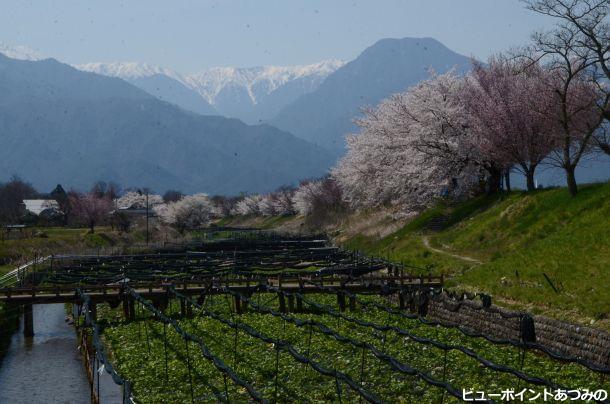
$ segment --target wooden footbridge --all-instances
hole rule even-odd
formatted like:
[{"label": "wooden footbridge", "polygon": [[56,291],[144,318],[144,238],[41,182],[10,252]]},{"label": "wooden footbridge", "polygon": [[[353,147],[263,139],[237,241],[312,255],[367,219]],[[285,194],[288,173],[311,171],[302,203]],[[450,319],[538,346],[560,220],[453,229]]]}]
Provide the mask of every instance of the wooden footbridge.
[{"label": "wooden footbridge", "polygon": [[[125,291],[127,286],[136,290],[138,294],[161,307],[167,306],[170,287],[201,302],[208,296],[234,292],[246,296],[261,293],[277,293],[282,311],[295,310],[295,299],[288,298],[286,303],[284,292],[294,292],[299,295],[311,293],[332,293],[337,295],[337,302],[340,309],[346,308],[345,292],[353,293],[384,294],[401,289],[440,288],[443,284],[443,277],[408,275],[403,265],[365,256],[328,245],[327,241],[322,239],[266,238],[255,239],[248,237],[244,239],[227,239],[197,244],[176,246],[146,254],[109,256],[54,256],[32,261],[0,279],[0,303],[24,307],[24,333],[28,336],[34,335],[32,304],[67,303],[82,304],[78,291],[85,292],[90,299],[90,309],[95,317],[97,303],[108,303],[112,308],[122,304],[126,316],[133,316],[133,301]],[[233,296],[235,311],[245,310],[246,304]],[[302,305],[297,298],[296,309]]]}]

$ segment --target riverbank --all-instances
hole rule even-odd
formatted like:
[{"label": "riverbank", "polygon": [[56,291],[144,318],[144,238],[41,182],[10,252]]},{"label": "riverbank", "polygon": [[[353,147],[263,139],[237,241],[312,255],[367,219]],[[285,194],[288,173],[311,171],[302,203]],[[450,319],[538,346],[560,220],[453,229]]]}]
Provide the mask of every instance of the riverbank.
[{"label": "riverbank", "polygon": [[[135,244],[143,244],[146,236],[140,228],[128,233],[117,231],[105,226],[96,227],[95,233],[90,233],[89,229],[81,228],[55,227],[45,227],[28,229],[27,237],[21,237],[10,239],[3,239],[0,243],[0,275],[5,273],[35,258],[55,254],[64,254],[88,252],[102,252],[111,249],[129,248]],[[165,239],[165,235],[161,235],[157,230],[153,228],[153,241]]]},{"label": "riverbank", "polygon": [[574,199],[563,188],[542,190],[531,193],[517,191],[512,193],[478,197],[456,205],[439,204],[411,219],[400,218],[389,208],[347,214],[320,228],[308,228],[305,218],[296,216],[280,218],[258,217],[236,218],[225,220],[224,225],[248,225],[287,231],[326,231],[338,244],[368,254],[387,258],[407,264],[414,274],[443,274],[447,276],[449,287],[455,290],[492,294],[495,304],[603,329],[610,330],[610,294],[607,290],[610,280],[610,221],[610,183],[584,185]]}]

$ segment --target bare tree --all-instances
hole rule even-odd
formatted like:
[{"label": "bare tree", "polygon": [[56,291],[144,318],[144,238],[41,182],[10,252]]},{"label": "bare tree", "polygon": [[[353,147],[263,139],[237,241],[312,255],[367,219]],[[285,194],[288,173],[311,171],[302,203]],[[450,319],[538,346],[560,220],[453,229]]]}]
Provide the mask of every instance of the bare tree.
[{"label": "bare tree", "polygon": [[18,176],[13,176],[9,182],[0,185],[0,221],[7,223],[12,223],[19,219],[24,214],[23,209],[23,200],[36,197],[38,194],[32,185],[22,180]]},{"label": "bare tree", "polygon": [[214,206],[215,216],[220,217],[226,217],[235,214],[236,205],[243,198],[238,196],[231,197],[220,195],[215,195],[210,198]]},{"label": "bare tree", "polygon": [[174,190],[167,190],[163,195],[163,201],[166,203],[172,202],[176,202],[183,198],[184,194],[180,191]]},{"label": "bare tree", "polygon": [[337,221],[340,217],[347,209],[346,203],[344,202],[342,190],[333,177],[327,177],[318,180],[308,181],[303,181],[294,194],[294,205],[296,209],[301,215],[305,216],[307,224],[311,226],[320,226]]},{"label": "bare tree", "polygon": [[101,198],[105,197],[112,200],[117,198],[121,192],[119,185],[113,182],[97,181],[92,187],[90,193],[94,194],[96,197]]},{"label": "bare tree", "polygon": [[[555,39],[553,46],[548,46],[548,39],[544,39],[540,33],[535,36],[537,44],[543,52],[560,56],[569,55],[574,62],[583,66],[594,78],[599,91],[605,95],[599,104],[600,112],[606,120],[610,120],[610,111],[608,100],[610,89],[606,83],[610,78],[610,25],[608,19],[610,11],[610,2],[606,0],[522,0],[528,9],[538,13],[552,17],[558,20],[557,27],[553,34],[558,38],[562,38],[561,42]],[[592,143],[602,152],[610,155],[610,137],[606,130],[597,130],[591,137]],[[559,43],[560,52],[556,52]]]},{"label": "bare tree", "polygon": [[296,213],[296,209],[294,205],[293,198],[295,191],[294,187],[288,186],[282,186],[272,193],[273,199],[274,208],[277,214],[284,216],[293,215]]},{"label": "bare tree", "polygon": [[[576,24],[571,23],[563,18],[554,30],[547,32],[538,32],[533,35],[533,45],[525,52],[532,62],[541,63],[552,72],[552,80],[546,81],[549,95],[553,97],[555,108],[548,113],[555,118],[557,123],[557,139],[558,149],[550,155],[550,164],[564,169],[568,188],[571,195],[576,196],[578,189],[574,171],[585,155],[589,153],[595,144],[594,139],[600,132],[610,102],[610,92],[606,91],[603,77],[604,63],[600,63],[597,51],[587,44],[587,38]],[[564,11],[570,13],[574,12],[581,4],[592,3],[569,0],[532,0],[526,2],[529,8],[537,12],[560,18],[558,12]]]}]

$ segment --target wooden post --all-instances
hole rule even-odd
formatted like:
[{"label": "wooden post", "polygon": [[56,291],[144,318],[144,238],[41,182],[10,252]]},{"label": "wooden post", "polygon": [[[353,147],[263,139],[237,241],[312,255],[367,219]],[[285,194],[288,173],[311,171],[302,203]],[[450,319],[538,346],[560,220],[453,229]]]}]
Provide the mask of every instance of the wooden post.
[{"label": "wooden post", "polygon": [[[19,304],[15,303],[7,303],[9,310],[9,312],[18,312],[21,308]],[[19,315],[15,315],[14,317],[16,328],[19,329],[21,319]]]},{"label": "wooden post", "polygon": [[409,289],[410,296],[409,305],[409,310],[411,313],[415,313],[417,310],[417,306],[414,298],[416,290],[415,291],[415,286],[414,286]]},{"label": "wooden post", "polygon": [[401,310],[405,308],[405,299],[404,292],[401,290],[398,295],[399,301],[399,307]]},{"label": "wooden post", "polygon": [[23,314],[24,322],[24,336],[27,337],[33,337],[34,335],[33,316],[33,305],[31,304],[25,304],[24,307],[23,311],[24,315]]},{"label": "wooden post", "polygon": [[350,295],[349,298],[349,310],[351,311],[355,311],[356,309],[356,298],[354,295]]},{"label": "wooden post", "polygon": [[186,302],[184,300],[180,299],[180,305],[181,313],[182,317],[186,317],[187,315]]},{"label": "wooden post", "polygon": [[97,304],[95,303],[91,303],[89,307],[90,312],[90,316],[93,321],[97,321]]},{"label": "wooden post", "polygon": [[241,314],[241,299],[237,296],[233,296],[233,304],[235,313],[240,314]]},{"label": "wooden post", "polygon": [[344,292],[340,291],[338,292],[337,293],[337,299],[338,305],[340,312],[341,312],[345,311],[346,305]]},{"label": "wooden post", "polygon": [[[242,313],[249,311],[248,310],[248,301],[240,298],[241,303],[241,307]],[[247,292],[243,295],[249,299],[251,299],[252,295],[252,292]]]},{"label": "wooden post", "polygon": [[169,302],[169,300],[167,296],[166,296],[159,299],[159,308],[161,311],[165,311],[167,309]]},{"label": "wooden post", "polygon": [[294,312],[294,295],[289,295],[288,298],[288,312]]},{"label": "wooden post", "polygon": [[129,316],[129,320],[133,321],[136,319],[135,300],[132,298],[128,298],[128,304],[129,310],[128,308]]},{"label": "wooden post", "polygon": [[297,296],[296,299],[296,311],[300,313],[301,312],[303,312],[303,305],[302,298],[301,296]]},{"label": "wooden post", "polygon": [[129,297],[124,295],[122,303],[123,307],[123,311],[125,320],[129,319],[130,317],[129,309],[130,309],[129,301]]},{"label": "wooden post", "polygon": [[285,313],[286,311],[286,306],[285,297],[283,293],[279,292],[278,293],[279,306],[280,312]]}]

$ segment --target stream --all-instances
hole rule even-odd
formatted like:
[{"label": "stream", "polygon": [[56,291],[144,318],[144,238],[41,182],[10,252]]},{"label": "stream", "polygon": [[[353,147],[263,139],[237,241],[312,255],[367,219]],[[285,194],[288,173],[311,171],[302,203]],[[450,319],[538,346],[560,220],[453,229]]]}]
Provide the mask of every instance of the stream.
[{"label": "stream", "polygon": [[[23,318],[19,330],[13,335],[7,352],[0,365],[0,404],[72,403],[90,403],[91,389],[86,376],[83,362],[78,350],[75,329],[65,321],[66,312],[63,304],[33,305],[34,325],[34,337],[23,337]],[[120,388],[113,383],[109,375],[104,372],[100,377],[100,403],[121,403]]]}]

